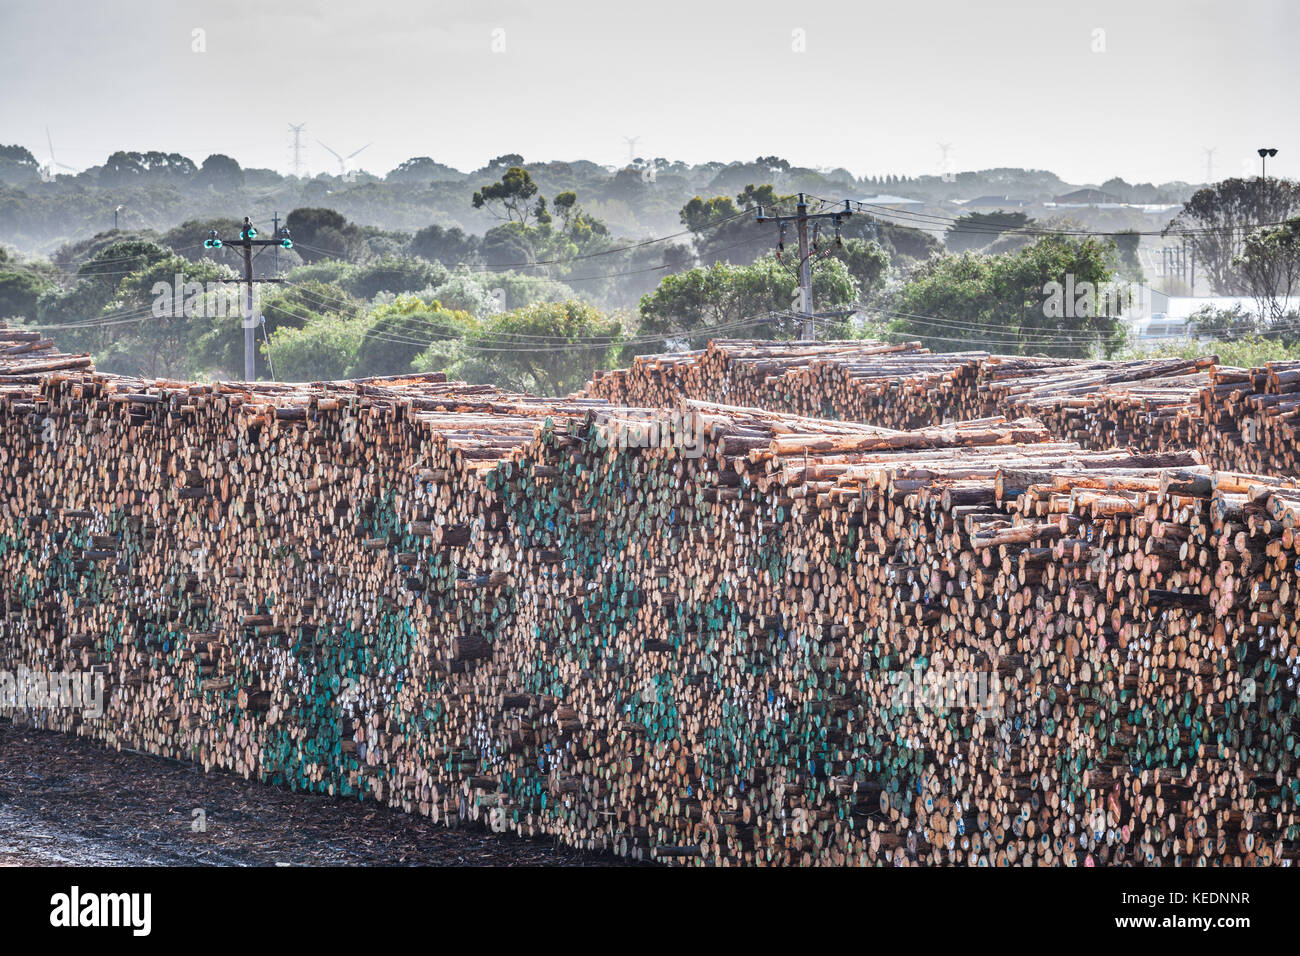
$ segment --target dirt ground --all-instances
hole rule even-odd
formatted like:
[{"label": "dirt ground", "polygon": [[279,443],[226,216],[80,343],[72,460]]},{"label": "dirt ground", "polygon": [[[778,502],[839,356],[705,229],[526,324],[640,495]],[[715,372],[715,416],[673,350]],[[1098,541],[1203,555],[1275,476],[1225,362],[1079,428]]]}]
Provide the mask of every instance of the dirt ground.
[{"label": "dirt ground", "polygon": [[[85,739],[22,728],[0,720],[0,866],[121,865],[195,865],[262,866],[289,865],[594,866],[620,865],[621,860],[472,828],[452,830],[423,818],[364,802],[296,793],[150,755],[106,750]],[[207,832],[192,831],[193,810],[203,809]]]}]

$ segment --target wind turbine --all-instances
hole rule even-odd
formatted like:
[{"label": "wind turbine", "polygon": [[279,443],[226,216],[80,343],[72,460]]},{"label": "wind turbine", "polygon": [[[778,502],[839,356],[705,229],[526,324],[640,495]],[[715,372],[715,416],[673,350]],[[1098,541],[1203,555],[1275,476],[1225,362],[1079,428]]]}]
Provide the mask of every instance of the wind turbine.
[{"label": "wind turbine", "polygon": [[952,171],[949,162],[949,154],[952,148],[952,144],[940,142],[936,144],[941,153],[940,168],[941,179],[945,182],[951,182],[955,181],[955,176]]},{"label": "wind turbine", "polygon": [[46,127],[47,136],[47,141],[49,149],[50,159],[48,163],[40,169],[40,174],[43,182],[49,182],[53,180],[56,174],[55,169],[56,166],[74,173],[76,172],[75,168],[56,161],[53,148],[51,135],[48,126]]},{"label": "wind turbine", "polygon": [[623,138],[628,145],[629,151],[629,165],[633,165],[635,160],[636,144],[640,141],[641,137],[630,137],[624,136]]},{"label": "wind turbine", "polygon": [[345,157],[341,155],[330,147],[318,139],[317,142],[329,152],[338,160],[340,171],[339,175],[345,179],[355,179],[355,173],[349,170],[348,163],[356,156],[374,143],[369,143]]}]

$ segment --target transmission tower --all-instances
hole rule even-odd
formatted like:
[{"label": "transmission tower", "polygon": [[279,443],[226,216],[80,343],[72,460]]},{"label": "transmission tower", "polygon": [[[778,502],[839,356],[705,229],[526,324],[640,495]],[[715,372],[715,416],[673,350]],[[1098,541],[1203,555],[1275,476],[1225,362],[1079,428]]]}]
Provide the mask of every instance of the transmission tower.
[{"label": "transmission tower", "polygon": [[301,176],[301,144],[300,140],[302,132],[305,130],[305,124],[289,124],[289,129],[293,136],[293,168],[295,177]]}]

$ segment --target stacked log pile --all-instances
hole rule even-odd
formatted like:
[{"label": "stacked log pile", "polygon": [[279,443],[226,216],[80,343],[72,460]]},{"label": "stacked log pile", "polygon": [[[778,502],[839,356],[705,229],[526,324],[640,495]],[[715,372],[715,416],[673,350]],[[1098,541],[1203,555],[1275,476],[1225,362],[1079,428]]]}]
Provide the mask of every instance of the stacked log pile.
[{"label": "stacked log pile", "polygon": [[[1055,437],[1076,441],[1088,448],[1134,447],[1148,452],[1198,447],[1200,428],[1196,428],[1200,395],[1210,382],[1208,373],[1217,360],[1211,356],[1192,360],[1174,358],[1123,362],[1090,362],[992,357],[981,364],[975,385],[976,397],[957,412],[958,416],[976,410],[985,415],[993,412],[1039,417]],[[1217,459],[1205,459],[1219,465]]]},{"label": "stacked log pile", "polygon": [[1294,363],[1274,363],[1259,369],[1220,368],[1214,355],[1188,360],[1175,358],[1118,362],[952,353],[933,355],[912,345],[888,346],[873,342],[783,343],[720,340],[697,352],[638,357],[631,368],[597,374],[586,393],[619,404],[664,406],[682,398],[752,405],[786,412],[908,429],[995,415],[1040,418],[1055,437],[1095,449],[1132,447],[1145,452],[1197,448],[1206,462],[1220,469],[1287,475],[1300,474],[1294,443],[1300,373]]},{"label": "stacked log pile", "polygon": [[[905,431],[693,400],[657,412],[594,400],[548,401],[440,381],[437,377],[289,386],[145,382],[72,371],[0,392],[0,556],[5,604],[0,669],[90,670],[106,680],[104,708],[8,709],[38,724],[310,790],[362,795],[453,824],[466,821],[655,860],[708,863],[1290,864],[1300,852],[1295,607],[1300,589],[1300,488],[1293,482],[1209,470],[1191,452],[1089,451],[1052,437],[1038,421],[993,418]],[[55,422],[54,441],[44,440],[36,418]]]},{"label": "stacked log pile", "polygon": [[[663,743],[672,786],[649,784],[660,813],[640,816],[655,855],[743,862],[964,862],[969,863],[1268,862],[1293,859],[1297,851],[1294,635],[1285,621],[1296,590],[1274,591],[1295,572],[1294,487],[1211,473],[1187,454],[1086,453],[1066,444],[1017,445],[1034,425],[991,426],[1007,444],[981,445],[980,425],[905,436],[844,430],[696,403],[707,427],[726,431],[695,480],[717,473],[682,511],[660,510],[661,525],[624,546],[657,582],[619,638],[617,667],[602,671],[591,653],[577,654],[567,673],[596,675],[576,710],[587,727],[612,683],[626,687],[616,701],[636,718],[617,724],[618,707],[582,743],[575,769],[584,775],[615,727]],[[616,456],[610,486],[673,487],[679,473],[661,478]],[[623,561],[598,578],[603,591],[613,575],[616,595],[645,595]],[[961,704],[916,702],[929,678],[961,689]],[[574,794],[619,791],[608,779],[574,784]],[[644,654],[684,673],[673,682],[637,659]],[[539,632],[562,644],[573,626],[539,624]],[[727,534],[693,533],[690,522],[721,523]],[[601,814],[608,804],[589,798],[587,814]],[[589,592],[580,620],[591,621]]]},{"label": "stacked log pile", "polygon": [[1197,436],[1204,453],[1227,468],[1293,475],[1300,474],[1300,453],[1296,450],[1300,435],[1300,361],[1280,361],[1249,369],[1220,366],[1213,369],[1211,386],[1200,392],[1199,418],[1207,424]]},{"label": "stacked log pile", "polygon": [[11,328],[0,320],[0,386],[32,384],[38,382],[41,376],[50,372],[92,368],[92,359],[87,355],[70,355],[58,350],[53,340],[47,339],[39,332]]},{"label": "stacked log pile", "polygon": [[906,430],[956,419],[946,414],[973,385],[980,361],[989,357],[984,352],[932,354],[917,343],[888,344],[864,340],[783,343],[759,340],[712,340],[705,350],[638,357],[631,368],[597,373],[586,393],[619,404],[646,407],[667,407],[684,397],[824,418],[857,421]]}]

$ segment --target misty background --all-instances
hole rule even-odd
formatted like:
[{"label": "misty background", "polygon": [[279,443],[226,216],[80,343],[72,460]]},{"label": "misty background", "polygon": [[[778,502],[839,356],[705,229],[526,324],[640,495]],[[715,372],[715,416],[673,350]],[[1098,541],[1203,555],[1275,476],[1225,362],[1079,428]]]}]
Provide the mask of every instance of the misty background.
[{"label": "misty background", "polygon": [[[83,169],[118,149],[232,154],[247,166],[290,170],[286,123],[307,124],[309,171],[333,170],[316,137],[345,155],[371,141],[360,167],[382,174],[410,156],[426,155],[462,170],[478,169],[494,155],[516,151],[536,160],[625,161],[624,136],[640,137],[641,152],[696,164],[777,153],[802,167],[845,167],[857,176],[938,172],[937,142],[950,143],[956,168],[1048,168],[1069,182],[1205,180],[1202,147],[1216,147],[1219,172],[1239,176],[1262,139],[1279,148],[1277,174],[1295,176],[1300,148],[1291,99],[1300,84],[1300,63],[1294,55],[1300,8],[1286,0],[1096,0],[1080,2],[930,0],[914,4],[867,2],[705,4],[671,0],[629,5],[563,0],[537,4],[500,0],[274,3],[261,2],[8,0],[0,8],[0,59],[6,72],[0,131],[44,159],[47,125],[62,161]],[[204,52],[194,52],[194,30],[204,30]]]},{"label": "misty background", "polygon": [[[919,341],[934,350],[1106,357],[1216,351],[1241,365],[1300,353],[1300,142],[1289,116],[1299,68],[1291,48],[1300,14],[1286,2],[1188,2],[827,4],[795,9],[781,3],[642,4],[472,2],[283,4],[21,1],[0,5],[0,48],[7,94],[0,102],[0,320],[43,334],[116,374],[211,379],[245,375],[237,242],[246,215],[268,245],[254,257],[255,376],[300,380],[434,372],[536,393],[564,393],[641,353],[701,347],[713,337],[796,338],[809,330],[794,313],[800,274],[795,234],[755,217],[794,214],[800,194],[813,214],[851,213],[812,227],[810,260],[817,337]],[[1258,148],[1274,149],[1263,177]]]}]

